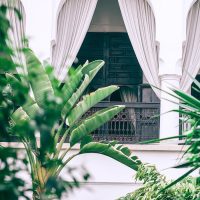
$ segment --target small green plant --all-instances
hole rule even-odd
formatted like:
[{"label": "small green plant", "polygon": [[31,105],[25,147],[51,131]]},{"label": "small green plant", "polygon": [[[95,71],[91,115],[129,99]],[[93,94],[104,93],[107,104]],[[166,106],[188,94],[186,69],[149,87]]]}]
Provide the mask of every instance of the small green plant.
[{"label": "small green plant", "polygon": [[126,195],[126,196],[119,199],[120,200],[196,200],[200,199],[200,187],[197,183],[197,179],[189,177],[184,180],[181,181],[177,184],[167,189],[165,189],[170,183],[170,181],[167,181],[165,176],[161,175],[156,169],[155,166],[145,165],[141,164],[138,168],[138,170],[136,174],[136,180],[142,182],[143,186],[135,191]]}]

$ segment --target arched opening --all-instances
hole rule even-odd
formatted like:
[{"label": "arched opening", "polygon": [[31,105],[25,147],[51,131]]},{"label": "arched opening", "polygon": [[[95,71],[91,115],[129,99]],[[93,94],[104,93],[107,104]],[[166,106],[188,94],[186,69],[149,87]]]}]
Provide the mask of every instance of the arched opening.
[{"label": "arched opening", "polygon": [[155,103],[159,101],[152,89],[143,77],[143,72],[135,53],[133,47],[126,29],[119,5],[118,0],[99,0],[88,31],[81,47],[77,55],[76,65],[83,64],[87,60],[91,61],[99,59],[104,60],[106,64],[103,68],[97,75],[91,84],[90,84],[88,92],[91,92],[100,87],[111,85],[120,85],[120,90],[112,94],[109,98],[105,99],[101,104],[96,106],[95,111],[103,107],[118,104],[125,104],[127,108],[121,113],[94,133],[94,137],[97,139],[106,139],[111,140],[116,139],[126,143],[132,142],[131,143],[143,140],[157,138],[159,130],[158,119],[149,119],[154,115],[158,114],[158,110],[156,107],[151,108],[149,103]]},{"label": "arched opening", "polygon": [[[103,68],[97,75],[90,87],[95,88],[101,87],[113,84],[121,86],[121,90],[125,87],[137,87],[142,90],[140,93],[140,97],[137,98],[138,101],[147,102],[157,102],[159,101],[152,89],[150,88],[143,77],[143,73],[136,56],[131,43],[125,27],[118,2],[118,0],[99,0],[91,23],[87,34],[85,38],[77,56],[78,60],[78,64],[83,64],[87,60],[92,61],[98,59],[104,60],[106,64]],[[146,92],[152,96],[150,99]],[[134,93],[138,96],[138,91],[136,94],[134,89]],[[110,100],[114,101],[114,98],[110,98]],[[143,82],[146,85],[143,88]],[[119,101],[119,98],[115,99]]]}]

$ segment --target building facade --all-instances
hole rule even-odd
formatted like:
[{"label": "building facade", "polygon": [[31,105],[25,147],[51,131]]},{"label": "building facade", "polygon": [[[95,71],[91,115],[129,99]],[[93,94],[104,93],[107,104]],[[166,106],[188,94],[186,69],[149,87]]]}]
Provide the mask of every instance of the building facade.
[{"label": "building facade", "polygon": [[[109,105],[118,104],[126,104],[126,109],[110,122],[95,132],[93,137],[97,140],[105,139],[110,140],[116,139],[125,144],[131,144],[154,138],[162,138],[176,136],[180,134],[179,115],[174,112],[167,112],[178,108],[177,100],[167,93],[173,88],[181,89],[186,92],[191,92],[192,81],[189,75],[196,77],[200,67],[200,0],[194,0],[78,0],[51,0],[42,2],[38,0],[22,0],[22,4],[25,14],[26,24],[23,31],[31,35],[33,29],[31,26],[36,22],[35,29],[41,28],[43,37],[37,43],[45,42],[47,49],[45,56],[49,57],[58,78],[64,80],[67,74],[68,66],[82,64],[87,60],[101,59],[106,61],[105,67],[99,73],[86,92],[90,92],[96,88],[112,84],[119,85],[121,89],[103,102],[91,110],[88,114]],[[133,172],[121,165],[116,166],[115,162],[101,156],[91,155],[73,161],[72,166],[78,164],[86,166],[93,176],[92,181],[86,186],[94,191],[84,190],[71,195],[70,199],[92,200],[105,199],[115,199],[141,185],[132,181]],[[180,142],[176,140],[167,144],[163,143],[149,146],[128,145],[144,162],[155,163],[160,170],[173,165],[182,152],[181,148],[176,144]],[[168,170],[163,172],[172,178],[179,175],[176,170]],[[30,44],[40,55],[40,50],[34,40]],[[48,24],[47,29],[42,26],[42,22]],[[178,172],[181,174],[184,170]]]}]

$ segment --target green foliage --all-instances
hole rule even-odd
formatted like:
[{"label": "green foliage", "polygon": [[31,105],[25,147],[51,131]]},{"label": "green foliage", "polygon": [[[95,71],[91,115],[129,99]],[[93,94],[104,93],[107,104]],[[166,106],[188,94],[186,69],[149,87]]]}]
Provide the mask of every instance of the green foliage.
[{"label": "green foliage", "polygon": [[[184,133],[185,137],[185,143],[189,146],[185,153],[186,154],[188,155],[187,160],[187,162],[178,166],[174,166],[177,168],[185,167],[189,167],[193,169],[193,171],[199,169],[200,169],[200,127],[199,129],[200,121],[200,101],[194,97],[190,95],[178,90],[174,90],[174,92],[177,97],[180,101],[180,110],[175,110],[175,112],[177,112],[183,115],[184,116],[183,123],[189,123],[192,127]],[[199,88],[200,84],[194,78],[194,82],[196,86],[198,91],[199,91],[200,87]]]},{"label": "green foliage", "polygon": [[[25,55],[27,62],[28,77],[26,77],[27,84],[32,88],[34,98],[27,96],[27,101],[23,104],[19,105],[19,107],[13,114],[11,118],[14,125],[11,132],[20,139],[25,146],[31,166],[31,172],[35,197],[42,199],[43,194],[47,191],[47,184],[52,177],[57,178],[61,171],[68,163],[72,159],[80,154],[91,153],[99,153],[110,157],[136,170],[138,163],[127,154],[127,149],[123,148],[116,148],[110,144],[100,143],[92,143],[91,133],[112,118],[122,110],[124,106],[116,106],[104,109],[99,111],[85,119],[81,117],[93,106],[110,95],[119,88],[116,86],[109,86],[98,90],[88,95],[82,96],[83,92],[94,77],[95,74],[100,70],[104,63],[103,61],[97,61],[81,66],[68,75],[68,80],[62,85],[50,74],[48,74],[41,62],[35,56],[31,50],[25,48]],[[74,145],[81,143],[80,152],[69,157],[68,153]],[[67,137],[69,137],[70,147],[62,151],[63,145]],[[37,143],[37,139],[36,134],[39,134],[40,142],[40,147]],[[26,129],[21,129],[20,124],[27,124]],[[10,90],[14,90],[11,83]],[[24,81],[19,76],[19,81]]]},{"label": "green foliage", "polygon": [[112,158],[124,164],[134,170],[138,170],[138,166],[141,162],[136,156],[132,156],[130,150],[126,147],[121,146],[123,145],[118,145],[114,142],[106,143],[104,142],[100,143],[94,142],[90,142],[82,147],[80,151],[80,154],[89,153],[96,153],[104,155]]},{"label": "green foliage", "polygon": [[[171,95],[179,100],[180,110],[173,110],[173,112],[179,112],[183,117],[181,118],[183,123],[190,123],[190,129],[185,131],[182,135],[161,139],[156,139],[148,141],[142,142],[142,144],[146,144],[158,142],[165,140],[176,139],[184,139],[185,143],[188,147],[184,153],[183,157],[184,157],[185,162],[173,167],[178,169],[183,168],[188,168],[187,172],[175,180],[173,181],[167,181],[165,176],[161,175],[154,166],[149,166],[141,164],[138,168],[136,175],[136,180],[141,181],[144,185],[140,188],[133,192],[118,200],[173,200],[200,200],[200,177],[194,178],[188,177],[193,171],[200,170],[200,101],[194,97],[190,95],[179,90],[173,90],[174,94],[169,94]],[[197,80],[193,79],[195,84],[195,90],[200,93],[200,84]]]},{"label": "green foliage", "polygon": [[27,183],[17,175],[20,173],[22,173],[22,171],[28,175],[26,172],[28,171],[27,168],[27,160],[24,158],[19,158],[17,154],[13,149],[9,148],[0,147],[0,164],[1,162],[0,169],[0,199],[3,200],[8,200],[17,199],[20,197],[28,198],[26,194],[26,191],[28,191]]},{"label": "green foliage", "polygon": [[165,188],[171,183],[165,179],[167,178],[158,172],[154,166],[146,165],[141,164],[138,168],[138,170],[136,174],[136,180],[142,182],[143,186],[133,192],[128,194],[124,197],[123,197],[118,200],[196,200],[200,199],[200,187],[197,183],[197,180],[189,177],[184,180],[180,181],[178,184],[171,187],[169,189],[163,190]]},{"label": "green foliage", "polygon": [[[24,66],[18,66],[11,59],[15,52],[6,44],[9,40],[8,35],[8,31],[11,27],[9,22],[6,17],[6,13],[7,7],[1,5],[0,10],[0,68],[3,74],[0,78],[0,87],[1,93],[0,104],[1,114],[0,112],[1,127],[0,140],[4,135],[7,137],[13,136],[24,145],[30,166],[30,173],[32,180],[33,199],[60,199],[63,192],[69,191],[75,187],[79,187],[79,183],[73,174],[71,169],[67,172],[71,177],[72,183],[64,180],[58,176],[70,160],[81,154],[92,153],[99,153],[110,157],[136,170],[139,162],[137,158],[131,156],[127,148],[112,143],[106,144],[102,142],[93,143],[91,133],[96,129],[111,119],[122,110],[125,106],[116,106],[104,109],[83,120],[84,114],[93,106],[119,89],[117,86],[110,86],[99,89],[91,94],[83,95],[85,90],[94,77],[103,66],[105,61],[98,60],[90,63],[86,62],[83,66],[70,70],[67,79],[66,83],[61,83],[54,77],[52,67],[48,64],[43,65],[30,49],[24,48],[22,52],[25,56],[27,70],[27,74],[17,74],[16,68],[24,68]],[[3,153],[7,152],[5,159],[1,153],[0,162],[5,164],[6,168],[0,168],[2,174],[1,179],[0,191],[4,192],[6,199],[18,199],[20,195],[26,197],[24,188],[25,182],[21,181],[14,176],[21,169],[17,168],[13,172],[9,167],[6,159],[12,155],[14,160],[18,160],[16,152],[13,150],[15,154],[10,154],[10,149],[3,148]],[[68,156],[68,153],[74,146],[80,144],[80,152]],[[71,144],[69,148],[64,149],[63,145],[68,137]],[[86,181],[89,177],[88,172],[84,171],[82,181]],[[6,196],[7,195],[14,195],[13,198]],[[7,182],[7,177],[10,177]]]},{"label": "green foliage", "polygon": [[[166,138],[147,141],[141,143],[146,144],[158,142],[165,140],[176,139],[184,139],[185,145],[187,145],[188,146],[186,150],[183,155],[184,159],[184,162],[176,166],[173,166],[173,168],[188,168],[188,171],[176,180],[175,180],[165,187],[163,190],[165,190],[169,188],[178,183],[189,176],[192,172],[199,170],[200,170],[200,100],[194,97],[193,96],[183,92],[184,91],[174,89],[172,93],[168,93],[172,96],[178,99],[179,101],[178,106],[179,104],[179,108],[178,110],[174,110],[171,112],[177,112],[182,116],[181,121],[182,119],[182,123],[188,123],[190,128],[184,132],[183,131],[182,135]],[[196,92],[200,92],[200,83],[195,79],[191,77],[193,80],[194,84],[194,88]],[[200,177],[197,178],[197,183],[200,184]],[[176,104],[178,103],[176,102],[172,102]]]},{"label": "green foliage", "polygon": [[[0,74],[0,122],[0,140],[5,139],[9,140],[9,135],[11,130],[10,123],[10,117],[18,104],[25,104],[25,97],[28,93],[28,89],[26,85],[22,82],[18,82],[16,78],[11,79],[7,79],[5,72],[13,72],[17,68],[16,64],[12,62],[11,56],[13,55],[13,50],[7,45],[7,41],[9,40],[7,32],[11,27],[9,22],[6,17],[7,9],[9,9],[5,6],[3,4],[0,8]],[[22,172],[27,174],[27,160],[21,155],[20,157],[14,149],[9,148],[0,146],[0,200],[11,200],[21,198],[28,199],[26,192],[31,189],[27,185],[26,181],[22,179],[17,175]],[[9,87],[8,87],[11,83],[15,89],[14,93],[12,93]]]}]

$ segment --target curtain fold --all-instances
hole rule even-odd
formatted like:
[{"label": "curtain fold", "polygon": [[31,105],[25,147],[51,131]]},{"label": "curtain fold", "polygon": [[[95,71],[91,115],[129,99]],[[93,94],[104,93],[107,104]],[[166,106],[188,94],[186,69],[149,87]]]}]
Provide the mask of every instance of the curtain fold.
[{"label": "curtain fold", "polygon": [[199,0],[194,3],[194,4],[191,8],[188,14],[187,21],[186,40],[183,47],[183,59],[182,57],[183,62],[182,64],[183,68],[182,72],[182,76],[180,84],[181,89],[185,92],[188,92],[190,88],[193,81],[190,76],[195,77],[196,77],[200,68],[200,2]]},{"label": "curtain fold", "polygon": [[[130,39],[137,58],[145,76],[148,80],[149,84],[160,88],[160,83],[158,73],[159,64],[158,57],[158,51],[159,49],[156,42],[156,33],[155,20],[153,12],[146,0],[118,0],[123,19]],[[160,91],[154,88],[153,88],[158,97],[160,97]]]},{"label": "curtain fold", "polygon": [[54,45],[52,45],[52,64],[55,68],[55,74],[60,80],[64,80],[67,74],[68,69],[73,63],[84,39],[87,32],[93,16],[98,0],[66,0],[59,11],[57,21],[57,27],[56,40]]},{"label": "curtain fold", "polygon": [[[137,101],[137,93],[136,91],[137,87],[136,89],[128,87],[121,87],[120,89],[120,93],[122,101],[128,103],[136,103]],[[131,122],[134,128],[132,129],[136,129],[136,116],[135,109],[133,108],[128,108],[128,111],[129,117],[131,120]]]},{"label": "curtain fold", "polygon": [[14,50],[14,54],[12,57],[13,61],[20,66],[17,69],[19,73],[26,73],[26,69],[25,64],[26,63],[25,58],[21,50],[25,47],[25,18],[26,18],[25,14],[25,10],[21,1],[19,0],[12,1],[6,0],[1,0],[0,4],[4,4],[11,7],[16,9],[19,11],[22,18],[21,20],[19,17],[18,17],[16,12],[12,9],[8,9],[8,19],[10,20],[11,28],[9,32],[9,40],[10,38],[9,44],[15,51]]}]

